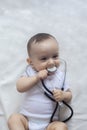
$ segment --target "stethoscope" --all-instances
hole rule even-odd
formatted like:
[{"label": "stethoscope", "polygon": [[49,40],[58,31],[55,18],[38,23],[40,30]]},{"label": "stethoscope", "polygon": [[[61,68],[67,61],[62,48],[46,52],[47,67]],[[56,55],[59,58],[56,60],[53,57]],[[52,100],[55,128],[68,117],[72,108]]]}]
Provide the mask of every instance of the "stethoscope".
[{"label": "stethoscope", "polygon": [[[52,98],[53,94],[46,86],[43,80],[41,80],[43,86],[45,91],[44,92],[45,95],[51,100],[56,103],[55,109],[54,110],[52,114],[50,119],[50,123],[53,122],[53,119],[58,108],[59,104],[59,102],[57,102],[53,97]],[[62,122],[67,122],[73,115],[73,110],[71,106],[64,101],[62,101],[63,104],[67,106],[70,110],[71,112],[70,116],[63,120]],[[66,77],[66,70],[67,66],[66,61],[62,60],[64,62],[65,66],[64,74],[64,78],[61,90],[64,90],[64,86]],[[56,67],[55,67],[51,69],[47,69],[49,73],[50,71],[50,73],[56,71]]]}]

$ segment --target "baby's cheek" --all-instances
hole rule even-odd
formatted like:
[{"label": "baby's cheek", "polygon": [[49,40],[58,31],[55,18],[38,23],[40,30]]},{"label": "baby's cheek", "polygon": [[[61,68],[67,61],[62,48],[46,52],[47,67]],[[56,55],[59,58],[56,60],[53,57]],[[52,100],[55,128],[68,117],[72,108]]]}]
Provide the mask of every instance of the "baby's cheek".
[{"label": "baby's cheek", "polygon": [[60,64],[60,61],[58,59],[56,62],[56,63],[57,68]]}]

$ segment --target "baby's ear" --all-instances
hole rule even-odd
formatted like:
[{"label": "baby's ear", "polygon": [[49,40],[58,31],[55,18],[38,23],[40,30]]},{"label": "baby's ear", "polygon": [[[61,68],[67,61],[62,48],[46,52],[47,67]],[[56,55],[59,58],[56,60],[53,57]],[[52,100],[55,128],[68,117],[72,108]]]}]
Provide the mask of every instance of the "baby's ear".
[{"label": "baby's ear", "polygon": [[31,59],[29,58],[26,59],[27,63],[31,65],[32,63]]}]

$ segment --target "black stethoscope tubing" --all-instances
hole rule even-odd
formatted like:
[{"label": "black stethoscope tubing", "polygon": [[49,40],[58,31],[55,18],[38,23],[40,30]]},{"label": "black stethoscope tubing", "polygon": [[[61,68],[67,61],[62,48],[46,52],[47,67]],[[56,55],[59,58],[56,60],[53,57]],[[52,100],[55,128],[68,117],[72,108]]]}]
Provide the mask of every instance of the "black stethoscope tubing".
[{"label": "black stethoscope tubing", "polygon": [[[56,105],[54,110],[50,119],[50,122],[53,122],[53,117],[54,117],[55,113],[57,110],[58,109],[58,105],[60,104],[52,96],[49,96],[54,94],[47,88],[46,85],[44,84],[44,81],[42,79],[41,81],[44,88],[46,91],[44,91],[44,93],[51,100],[53,101],[56,102]],[[67,122],[73,116],[73,110],[71,106],[64,101],[61,102],[65,105],[70,109],[71,113],[69,117],[67,117],[67,119],[63,120],[62,122]],[[65,75],[64,75],[64,81],[63,81],[63,84],[61,90],[64,90],[65,79],[66,79],[66,62],[63,60],[65,64]],[[47,92],[46,91],[47,91]],[[49,93],[49,94],[48,94]]]},{"label": "black stethoscope tubing", "polygon": [[[54,98],[53,98],[48,93],[50,93],[52,95],[54,94],[45,85],[44,83],[43,80],[41,81],[44,88],[46,90],[44,93],[51,100],[54,101],[56,104],[54,111],[53,112],[51,118],[50,118],[50,122],[53,122],[53,117],[54,117],[55,113],[57,110],[58,109],[58,105],[60,104],[57,101],[56,102]],[[61,122],[67,122],[73,116],[73,110],[72,107],[64,101],[62,101],[64,105],[66,105],[70,109],[71,113],[69,117]],[[46,92],[46,91],[48,91]],[[49,92],[47,93],[47,92]]]}]

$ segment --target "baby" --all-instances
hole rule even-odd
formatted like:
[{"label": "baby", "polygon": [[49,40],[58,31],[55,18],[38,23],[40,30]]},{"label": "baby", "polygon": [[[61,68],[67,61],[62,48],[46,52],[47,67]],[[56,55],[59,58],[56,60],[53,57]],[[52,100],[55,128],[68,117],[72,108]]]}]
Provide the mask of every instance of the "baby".
[{"label": "baby", "polygon": [[61,102],[62,101],[69,102],[72,98],[72,94],[69,87],[65,82],[64,86],[64,90],[63,91],[61,90],[64,79],[64,74],[59,68],[60,64],[59,55],[59,48],[58,43],[54,36],[44,33],[40,33],[35,35],[29,40],[29,41],[27,45],[28,56],[27,60],[28,64],[25,71],[19,79],[18,78],[17,85],[17,90],[22,93],[24,92],[26,93],[25,100],[22,105],[20,109],[19,113],[11,115],[8,120],[8,125],[10,130],[68,130],[67,125],[59,120],[58,117],[58,108],[57,110],[51,123],[50,120],[50,119],[55,108],[55,102],[48,98],[44,93],[44,91],[46,91],[43,86],[42,81],[44,81],[44,83],[48,89],[49,89],[52,94],[53,95],[49,95],[57,102]]}]

